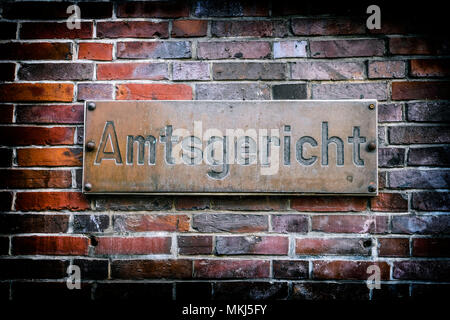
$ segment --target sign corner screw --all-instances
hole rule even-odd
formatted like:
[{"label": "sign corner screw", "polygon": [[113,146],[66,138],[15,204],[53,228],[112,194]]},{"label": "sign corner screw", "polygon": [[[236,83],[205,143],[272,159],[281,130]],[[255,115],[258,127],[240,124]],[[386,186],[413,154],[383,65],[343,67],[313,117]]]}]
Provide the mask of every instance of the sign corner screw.
[{"label": "sign corner screw", "polygon": [[368,191],[371,192],[375,192],[376,190],[375,184],[374,183],[370,183],[368,187]]},{"label": "sign corner screw", "polygon": [[91,102],[89,104],[88,102],[87,108],[88,106],[88,110],[92,111],[95,110],[96,106],[95,103]]},{"label": "sign corner screw", "polygon": [[374,110],[375,109],[375,105],[374,104],[370,104],[369,107],[369,109]]},{"label": "sign corner screw", "polygon": [[86,183],[84,186],[84,190],[86,191],[90,191],[92,188],[92,184],[90,183]]}]

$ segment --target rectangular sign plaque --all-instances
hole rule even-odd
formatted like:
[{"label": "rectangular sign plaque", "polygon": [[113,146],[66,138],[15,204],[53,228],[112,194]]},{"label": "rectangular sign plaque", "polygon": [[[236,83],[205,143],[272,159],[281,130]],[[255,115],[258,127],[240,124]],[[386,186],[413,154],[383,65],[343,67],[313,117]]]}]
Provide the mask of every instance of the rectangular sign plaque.
[{"label": "rectangular sign plaque", "polygon": [[376,195],[378,191],[377,170],[377,100],[361,100],[281,101],[99,101],[86,103],[83,172],[83,192],[95,194],[115,193],[158,194],[335,194]]}]

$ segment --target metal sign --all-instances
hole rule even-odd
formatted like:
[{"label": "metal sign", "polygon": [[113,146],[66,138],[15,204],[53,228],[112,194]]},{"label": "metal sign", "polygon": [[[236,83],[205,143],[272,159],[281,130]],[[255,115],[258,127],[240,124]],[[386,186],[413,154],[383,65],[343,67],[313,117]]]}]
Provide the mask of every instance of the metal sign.
[{"label": "metal sign", "polygon": [[87,193],[185,194],[337,194],[376,195],[378,190],[377,173],[377,100],[289,101],[100,101],[86,103],[85,120],[83,191]]}]

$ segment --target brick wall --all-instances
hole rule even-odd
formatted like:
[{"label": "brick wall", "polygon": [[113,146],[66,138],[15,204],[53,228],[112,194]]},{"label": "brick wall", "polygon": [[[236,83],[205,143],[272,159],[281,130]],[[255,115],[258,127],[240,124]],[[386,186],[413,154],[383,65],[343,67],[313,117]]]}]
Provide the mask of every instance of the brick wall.
[{"label": "brick wall", "polygon": [[[0,41],[0,297],[16,300],[38,296],[95,299],[119,297],[150,297],[166,299],[202,298],[339,299],[405,299],[438,296],[449,288],[450,178],[450,105],[450,41],[436,21],[395,14],[382,7],[382,30],[366,30],[366,6],[317,6],[300,1],[293,5],[285,1],[229,1],[225,3],[198,0],[182,2],[79,3],[82,20],[80,29],[69,30],[66,25],[68,3],[1,2]],[[84,196],[81,192],[83,125],[83,101],[99,99],[131,100],[136,99],[237,99],[345,99],[349,98],[375,98],[379,100],[379,170],[380,192],[379,197],[178,197]],[[81,266],[82,290],[67,290],[65,280],[68,265]],[[367,289],[367,267],[375,263],[381,269],[382,289]]]}]

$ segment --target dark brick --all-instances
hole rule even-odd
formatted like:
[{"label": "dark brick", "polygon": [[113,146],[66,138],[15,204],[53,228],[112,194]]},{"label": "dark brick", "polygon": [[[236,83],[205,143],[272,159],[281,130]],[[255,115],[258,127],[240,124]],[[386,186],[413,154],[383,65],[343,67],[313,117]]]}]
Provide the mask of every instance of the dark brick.
[{"label": "dark brick", "polygon": [[211,201],[209,197],[189,196],[178,196],[175,200],[175,206],[176,210],[200,210],[209,209],[210,207],[210,201]]},{"label": "dark brick", "polygon": [[276,100],[307,99],[307,89],[306,84],[281,84],[279,85],[274,85],[272,86],[273,94],[273,99]]},{"label": "dark brick", "polygon": [[274,197],[247,197],[228,197],[216,198],[212,200],[213,209],[217,210],[256,211],[282,211],[287,210],[287,199],[278,198]]},{"label": "dark brick", "polygon": [[269,86],[265,84],[255,83],[235,83],[219,84],[216,83],[212,84],[198,84],[195,86],[196,96],[196,100],[270,100],[270,90]]},{"label": "dark brick", "polygon": [[413,60],[410,60],[410,68],[411,66],[410,75],[418,77],[445,77],[450,75],[450,60],[446,59],[417,59]]},{"label": "dark brick", "polygon": [[361,57],[382,56],[384,55],[385,47],[384,40],[380,39],[354,39],[350,40],[330,40],[310,41],[310,45],[311,57],[316,58],[326,58],[349,57]]},{"label": "dark brick", "polygon": [[199,42],[197,52],[198,59],[230,59],[234,58],[243,59],[265,59],[270,58],[271,50],[270,42],[264,41],[246,41],[248,42],[240,41],[212,41],[208,42]]},{"label": "dark brick", "polygon": [[284,214],[282,215],[274,215],[271,217],[272,221],[272,231],[276,232],[287,233],[293,232],[294,233],[304,233],[308,232],[308,217],[304,215],[291,215]]},{"label": "dark brick", "polygon": [[70,170],[22,170],[0,169],[0,188],[12,189],[16,188],[20,189],[27,188],[25,189],[36,188],[71,188],[72,184],[72,178]]},{"label": "dark brick", "polygon": [[396,103],[392,103],[388,104],[379,104],[378,107],[378,122],[395,122],[402,121],[402,104]]},{"label": "dark brick", "polygon": [[418,193],[413,193],[412,198],[412,207],[417,210],[424,211],[450,211],[450,193],[446,192],[416,192]]},{"label": "dark brick", "polygon": [[235,37],[239,36],[260,37],[284,37],[288,35],[288,28],[286,21],[280,20],[275,20],[267,21],[269,20],[246,21],[216,21],[212,20],[211,31],[212,36],[219,37]]},{"label": "dark brick", "polygon": [[216,236],[215,251],[217,255],[287,255],[289,248],[289,237],[273,236]]},{"label": "dark brick", "polygon": [[372,301],[400,301],[404,300],[409,299],[409,284],[385,284],[380,286],[380,289],[376,289],[372,290]]},{"label": "dark brick", "polygon": [[251,62],[247,63],[214,63],[212,69],[214,80],[281,80],[285,79],[286,73],[286,65],[282,63],[258,63]]},{"label": "dark brick", "polygon": [[396,167],[402,167],[404,166],[405,154],[405,149],[403,148],[379,148],[378,151],[378,166],[381,167],[385,167],[389,168]]},{"label": "dark brick", "polygon": [[212,249],[213,245],[212,236],[178,236],[178,245],[179,251],[178,249],[179,254],[185,255],[208,254],[212,254]]},{"label": "dark brick", "polygon": [[39,43],[22,43],[13,42],[9,43],[4,43],[0,44],[0,59],[5,60],[71,60],[72,56],[71,43],[49,43],[45,42]]},{"label": "dark brick", "polygon": [[97,22],[97,38],[168,38],[168,22],[161,22],[139,21],[115,21],[113,22],[110,21],[106,22]]},{"label": "dark brick", "polygon": [[378,238],[378,256],[397,257],[407,257],[410,255],[409,240],[408,238]]},{"label": "dark brick", "polygon": [[444,55],[449,53],[450,51],[449,41],[445,38],[429,37],[425,38],[415,37],[394,37],[389,39],[389,49],[392,54],[405,55]]},{"label": "dark brick", "polygon": [[0,278],[3,279],[61,279],[67,276],[66,270],[69,264],[67,260],[41,259],[22,259],[24,258],[14,259],[10,258],[8,259],[0,259]]},{"label": "dark brick", "polygon": [[200,17],[230,17],[253,16],[268,16],[269,12],[268,3],[263,1],[251,0],[247,1],[231,0],[227,1],[223,0],[199,0],[194,2],[192,9],[192,15]]},{"label": "dark brick", "polygon": [[17,23],[13,22],[0,22],[0,39],[4,40],[11,39],[16,39]]},{"label": "dark brick", "polygon": [[138,301],[147,302],[149,298],[153,301],[168,301],[172,299],[173,284],[169,283],[136,283],[104,282],[102,283],[98,283],[94,295],[95,300],[111,303],[111,301],[125,301],[134,302]]},{"label": "dark brick", "polygon": [[210,301],[212,298],[212,283],[208,282],[176,282],[176,301],[191,301],[193,300],[198,301]]},{"label": "dark brick", "polygon": [[14,81],[15,75],[15,71],[16,65],[13,63],[0,63],[0,81]]},{"label": "dark brick", "polygon": [[365,24],[362,18],[358,18],[354,17],[350,18],[322,18],[308,18],[292,19],[292,30],[294,35],[308,36],[323,35],[340,35],[361,34],[365,34]]},{"label": "dark brick", "polygon": [[380,269],[380,276],[381,280],[385,280],[389,279],[390,265],[386,262],[364,261],[349,261],[339,260],[333,261],[319,260],[317,261],[313,261],[313,279],[324,279],[367,280],[368,276],[367,270],[369,266],[374,265],[378,266]]},{"label": "dark brick", "polygon": [[406,216],[392,216],[392,233],[411,234],[450,234],[450,216],[446,215],[423,215],[421,216],[410,215]]},{"label": "dark brick", "polygon": [[17,282],[13,282],[11,288],[12,296],[12,300],[16,302],[27,301],[44,302],[50,299],[56,303],[62,303],[68,300],[76,302],[78,301],[89,302],[91,297],[92,285],[88,283],[81,282],[80,289],[69,290],[65,281],[61,282],[28,282],[21,281]]},{"label": "dark brick", "polygon": [[442,143],[450,143],[450,127],[446,126],[397,126],[388,128],[389,140],[391,144],[419,144]]},{"label": "dark brick", "polygon": [[[0,104],[0,123],[12,123],[13,121],[14,106],[9,104]],[[1,162],[3,160],[0,160],[0,164]],[[6,149],[1,149],[4,150]]]},{"label": "dark brick", "polygon": [[266,260],[194,260],[194,278],[207,279],[240,279],[263,278],[268,278],[270,271],[270,262]]},{"label": "dark brick", "polygon": [[38,64],[22,64],[18,72],[19,79],[24,80],[92,80],[93,76],[94,68],[94,64],[70,63],[46,63]]},{"label": "dark brick", "polygon": [[450,99],[450,82],[436,81],[401,81],[397,82],[392,82],[392,100],[404,100],[427,99],[433,100],[440,99]]},{"label": "dark brick", "polygon": [[309,276],[309,265],[308,261],[300,260],[273,260],[273,277],[277,279],[307,279]]},{"label": "dark brick", "polygon": [[127,2],[119,4],[117,10],[117,17],[150,18],[172,18],[185,17],[189,16],[189,9],[188,4],[184,1],[157,1],[153,2],[141,1],[135,1],[131,2]]},{"label": "dark brick", "polygon": [[297,238],[295,244],[295,253],[298,255],[356,255],[367,256],[371,254],[372,242],[370,238],[333,238],[328,239],[316,238]]},{"label": "dark brick", "polygon": [[407,163],[411,166],[450,166],[450,147],[446,146],[441,147],[423,147],[410,148],[408,154],[408,158]]},{"label": "dark brick", "polygon": [[114,279],[131,279],[135,280],[142,279],[153,279],[151,278],[160,279],[164,278],[173,279],[192,278],[192,261],[179,259],[177,260],[113,260],[111,263],[111,277]]},{"label": "dark brick", "polygon": [[98,232],[102,232],[109,227],[109,215],[74,215],[73,228],[74,233],[85,233]]},{"label": "dark brick", "polygon": [[69,216],[61,213],[56,215],[48,214],[18,214],[8,213],[6,214],[0,214],[0,233],[5,234],[12,233],[10,234],[19,233],[64,233],[68,231],[69,220]]},{"label": "dark brick", "polygon": [[414,122],[450,122],[450,104],[447,102],[430,102],[415,102],[407,103],[406,113],[406,117],[407,121]]},{"label": "dark brick", "polygon": [[94,100],[112,100],[113,92],[113,85],[109,84],[89,83],[79,83],[77,86],[77,101]]},{"label": "dark brick", "polygon": [[0,255],[8,255],[9,249],[9,237],[5,236],[0,236]]},{"label": "dark brick", "polygon": [[214,282],[214,300],[234,300],[238,297],[243,300],[277,300],[286,299],[288,295],[288,284],[284,282]]},{"label": "dark brick", "polygon": [[195,214],[193,217],[193,221],[192,228],[200,232],[249,232],[268,231],[268,225],[267,216],[250,214],[252,215],[236,214],[216,214],[207,213],[203,214]]},{"label": "dark brick", "polygon": [[292,299],[297,300],[329,301],[332,300],[369,300],[369,294],[370,292],[366,284],[352,283],[331,283],[309,282],[305,282],[303,283],[295,283],[293,286],[292,295]]},{"label": "dark brick", "polygon": [[191,43],[188,41],[166,42],[117,42],[117,58],[129,58],[134,59],[138,58],[155,59],[166,59],[187,58],[191,58]]},{"label": "dark brick", "polygon": [[412,255],[416,257],[450,257],[450,238],[414,238],[412,248]]},{"label": "dark brick", "polygon": [[98,210],[128,211],[155,210],[159,211],[164,210],[168,210],[172,208],[173,199],[166,197],[130,197],[116,196],[114,197],[107,197],[97,198],[95,202],[95,208]]},{"label": "dark brick", "polygon": [[450,281],[450,261],[444,261],[434,260],[432,261],[395,261],[393,264],[393,275],[392,275],[394,279],[409,280],[418,280],[441,281]]},{"label": "dark brick", "polygon": [[20,105],[16,106],[16,123],[47,123],[78,124],[83,123],[84,119],[84,106],[81,104],[77,104],[73,105]]},{"label": "dark brick", "polygon": [[450,171],[434,170],[430,170],[408,169],[410,170],[394,171],[388,173],[389,185],[392,188],[397,188],[401,189],[406,188],[437,189],[442,188],[448,188],[450,184]]},{"label": "dark brick", "polygon": [[10,211],[12,206],[13,194],[12,192],[0,192],[0,211]]},{"label": "dark brick", "polygon": [[83,280],[102,280],[108,278],[108,260],[104,259],[74,259],[72,264],[80,267],[81,276]]},{"label": "dark brick", "polygon": [[26,22],[21,24],[20,33],[20,38],[23,39],[91,39],[93,35],[93,26],[92,22],[80,22],[80,28],[69,29],[66,22]]},{"label": "dark brick", "polygon": [[450,284],[429,284],[431,283],[423,284],[417,284],[415,282],[412,286],[412,291],[411,295],[413,299],[417,299],[421,301],[432,301],[434,302],[439,301],[443,301],[447,302],[447,294],[450,289]]}]

